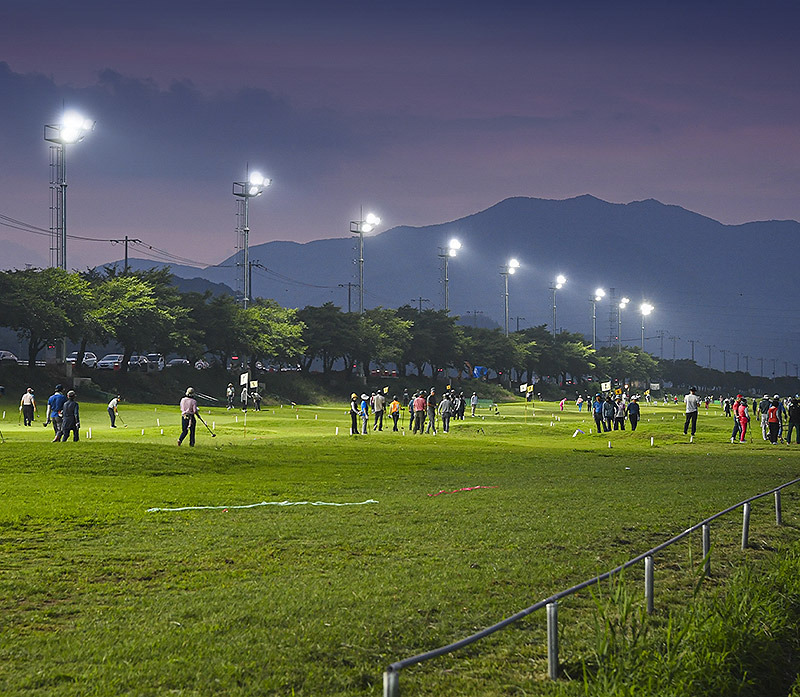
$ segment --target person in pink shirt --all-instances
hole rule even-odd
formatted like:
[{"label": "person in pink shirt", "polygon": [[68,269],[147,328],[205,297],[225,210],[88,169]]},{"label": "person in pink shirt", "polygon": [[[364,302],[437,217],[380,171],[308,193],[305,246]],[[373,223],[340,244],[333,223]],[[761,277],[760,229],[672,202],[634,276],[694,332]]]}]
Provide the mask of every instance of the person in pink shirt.
[{"label": "person in pink shirt", "polygon": [[748,403],[746,398],[742,397],[742,398],[738,407],[738,414],[741,434],[740,439],[740,443],[744,443],[747,429],[750,420],[747,407]]},{"label": "person in pink shirt", "polygon": [[180,404],[182,423],[182,431],[180,436],[177,441],[179,447],[188,434],[189,436],[189,445],[193,447],[195,443],[196,415],[198,411],[194,388],[188,387],[184,396],[181,400]]}]

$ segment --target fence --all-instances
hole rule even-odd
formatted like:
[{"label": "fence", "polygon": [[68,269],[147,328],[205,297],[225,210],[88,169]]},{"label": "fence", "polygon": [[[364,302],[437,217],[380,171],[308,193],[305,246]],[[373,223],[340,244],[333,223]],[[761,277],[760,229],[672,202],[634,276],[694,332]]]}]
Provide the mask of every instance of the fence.
[{"label": "fence", "polygon": [[751,502],[774,494],[776,525],[782,525],[781,500],[781,490],[800,482],[797,478],[768,491],[749,498],[709,517],[668,540],[611,570],[551,596],[479,632],[446,646],[392,663],[384,673],[383,697],[400,697],[399,683],[400,671],[411,666],[445,655],[465,647],[506,627],[542,608],[546,608],[548,673],[551,680],[557,679],[559,670],[558,627],[558,605],[559,601],[580,591],[604,581],[638,563],[644,561],[646,606],[649,614],[654,613],[654,578],[653,555],[701,529],[704,575],[710,574],[710,526],[713,521],[739,508],[743,509],[741,548],[745,549],[748,544],[751,509]]}]

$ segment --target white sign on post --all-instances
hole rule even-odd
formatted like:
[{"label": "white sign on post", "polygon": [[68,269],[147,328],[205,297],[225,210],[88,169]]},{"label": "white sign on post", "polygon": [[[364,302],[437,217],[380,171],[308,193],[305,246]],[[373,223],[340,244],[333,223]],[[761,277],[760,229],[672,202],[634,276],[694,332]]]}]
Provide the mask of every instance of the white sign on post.
[{"label": "white sign on post", "polygon": [[249,373],[242,373],[240,376],[240,386],[247,386],[249,381]]},{"label": "white sign on post", "polygon": [[525,393],[527,390],[527,384],[521,384],[519,387],[520,394],[521,393]]},{"label": "white sign on post", "polygon": [[610,391],[611,389],[611,383],[610,381],[608,382],[602,382],[601,385],[601,390],[604,391]]}]

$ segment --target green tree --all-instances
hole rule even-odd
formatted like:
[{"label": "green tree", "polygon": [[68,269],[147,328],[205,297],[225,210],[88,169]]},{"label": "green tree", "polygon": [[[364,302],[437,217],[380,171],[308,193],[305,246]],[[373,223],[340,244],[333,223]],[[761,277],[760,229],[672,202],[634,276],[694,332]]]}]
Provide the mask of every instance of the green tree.
[{"label": "green tree", "polygon": [[303,339],[306,348],[301,363],[304,370],[308,371],[314,359],[318,358],[322,361],[323,373],[329,374],[336,360],[352,353],[358,342],[358,315],[351,313],[342,313],[341,309],[330,301],[319,307],[307,306],[297,312],[297,318],[304,324]]},{"label": "green tree", "polygon": [[71,273],[59,268],[17,270],[0,273],[0,307],[3,325],[17,331],[20,337],[28,342],[28,366],[33,369],[38,355],[49,343],[65,337],[75,342],[80,338],[84,317],[92,307],[92,296],[88,282],[77,273]]},{"label": "green tree", "polygon": [[281,363],[295,362],[303,353],[304,347],[302,337],[304,326],[297,318],[297,310],[284,308],[273,300],[257,298],[251,305],[242,310],[244,343],[242,348],[250,357],[250,370],[254,371],[257,357],[271,358]]}]

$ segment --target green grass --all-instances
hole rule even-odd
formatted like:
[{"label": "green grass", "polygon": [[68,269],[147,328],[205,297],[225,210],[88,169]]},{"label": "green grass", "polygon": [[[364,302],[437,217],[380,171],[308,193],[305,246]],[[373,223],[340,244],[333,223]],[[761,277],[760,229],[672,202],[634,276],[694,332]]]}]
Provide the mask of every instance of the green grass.
[{"label": "green grass", "polygon": [[[0,695],[380,695],[381,673],[392,661],[460,639],[556,592],[619,564],[725,507],[799,476],[800,448],[767,445],[757,431],[751,444],[731,445],[729,419],[703,410],[694,444],[682,434],[682,416],[672,407],[646,407],[637,433],[587,434],[594,425],[588,414],[560,413],[554,404],[537,405],[535,417],[519,403],[452,424],[451,434],[423,437],[387,431],[351,438],[345,406],[283,406],[246,414],[203,407],[202,415],[218,434],[215,439],[198,423],[196,448],[177,447],[178,408],[123,404],[120,411],[128,427],[110,430],[104,405],[83,404],[80,443],[50,443],[52,430],[19,427],[14,406],[0,423],[5,440],[0,456]],[[544,613],[537,613],[507,630],[453,654],[401,673],[402,694],[515,695],[582,694],[584,666],[598,674],[598,612],[591,592],[565,600],[560,609],[562,660],[572,683],[547,682]],[[800,489],[784,491],[784,527],[775,526],[771,498],[753,504],[750,550],[740,552],[741,513],[731,515],[712,527],[712,575],[696,602],[727,590],[744,563],[763,574],[778,550],[797,541]],[[656,619],[662,623],[691,604],[701,556],[699,535],[656,557]],[[149,513],[148,507],[243,505],[263,501],[361,502],[372,498],[379,503],[352,507],[301,506]],[[635,609],[642,607],[641,570],[630,570],[626,583]],[[435,496],[429,494],[478,485],[496,488]]]}]

